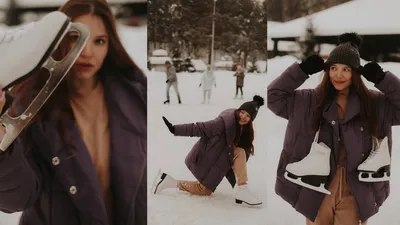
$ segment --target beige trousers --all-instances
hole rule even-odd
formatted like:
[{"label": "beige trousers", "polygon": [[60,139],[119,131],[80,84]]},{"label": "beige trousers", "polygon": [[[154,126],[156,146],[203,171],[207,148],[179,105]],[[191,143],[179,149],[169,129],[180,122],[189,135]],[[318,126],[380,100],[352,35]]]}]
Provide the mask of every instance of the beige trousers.
[{"label": "beige trousers", "polygon": [[361,223],[356,202],[354,198],[351,194],[350,189],[346,181],[346,174],[345,169],[342,167],[337,169],[335,176],[329,188],[331,195],[326,195],[320,207],[319,212],[316,219],[314,223],[307,219],[306,220],[306,225],[366,225],[368,222]]},{"label": "beige trousers", "polygon": [[[234,150],[233,170],[235,174],[238,185],[242,185],[247,183],[248,180],[247,175],[246,154],[244,149],[237,147]],[[178,185],[179,190],[188,192],[195,195],[204,196],[209,196],[213,193],[210,190],[197,181],[180,181],[179,180]]]}]

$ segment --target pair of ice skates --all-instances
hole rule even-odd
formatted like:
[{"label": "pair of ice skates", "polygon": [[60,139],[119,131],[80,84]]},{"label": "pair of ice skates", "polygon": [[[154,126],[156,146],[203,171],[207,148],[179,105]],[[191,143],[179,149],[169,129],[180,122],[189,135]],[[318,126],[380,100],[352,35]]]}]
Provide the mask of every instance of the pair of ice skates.
[{"label": "pair of ice skates", "polygon": [[[235,198],[235,202],[236,204],[240,204],[244,203],[250,206],[257,206],[262,204],[262,203],[255,195],[251,193],[247,185],[236,185],[235,184],[233,197]],[[165,173],[161,173],[161,171],[159,171],[157,176],[153,184],[153,189],[152,189],[154,194],[158,194],[159,193],[165,189],[176,189],[178,186],[178,181],[169,175]]]},{"label": "pair of ice skates", "polygon": [[[326,194],[331,195],[330,191],[325,187],[330,173],[330,161],[331,149],[321,142],[317,144],[317,139],[320,131],[318,131],[312,144],[310,152],[307,156],[300,161],[293,163],[287,165],[285,174],[285,178],[290,181],[301,186]],[[386,137],[378,143],[373,144],[373,149],[370,153],[367,159],[362,162],[358,167],[359,175],[359,180],[363,182],[378,182],[390,180],[390,165],[391,161],[387,137]]]},{"label": "pair of ice skates", "polygon": [[[6,127],[6,133],[0,144],[0,150],[5,151],[17,137],[44,104],[64,78],[79,56],[85,45],[89,37],[89,30],[82,24],[74,23],[63,13],[57,11],[48,14],[38,21],[29,23],[10,30],[0,32],[0,73],[0,84],[3,85],[3,91],[6,91],[14,85],[37,73],[43,69],[47,70],[49,74],[48,80],[38,94],[20,115],[13,115],[7,111],[0,117],[0,123]],[[60,61],[54,60],[51,55],[59,46],[64,37],[71,31],[78,32],[79,37],[74,46],[64,58]]]}]

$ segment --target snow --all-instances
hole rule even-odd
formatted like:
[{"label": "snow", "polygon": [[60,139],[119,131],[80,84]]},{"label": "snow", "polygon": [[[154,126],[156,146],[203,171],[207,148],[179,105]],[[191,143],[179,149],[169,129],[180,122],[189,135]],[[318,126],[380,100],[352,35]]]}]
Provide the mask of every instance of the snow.
[{"label": "snow", "polygon": [[201,72],[207,70],[207,65],[203,60],[199,59],[191,59],[191,63],[195,66],[194,67],[196,70],[197,71]]},{"label": "snow", "polygon": [[215,68],[231,68],[234,64],[235,63],[231,60],[222,60],[215,62],[214,65]]},{"label": "snow", "polygon": [[[217,88],[213,90],[211,105],[201,105],[202,93],[199,87],[200,73],[191,74],[185,73],[178,74],[179,84],[183,104],[178,106],[175,94],[171,89],[171,106],[161,104],[165,99],[165,84],[163,74],[155,72],[149,73],[148,118],[148,184],[149,192],[148,203],[149,225],[171,224],[180,225],[223,224],[240,225],[245,224],[302,225],[306,223],[304,217],[296,212],[291,206],[274,193],[274,189],[277,165],[282,148],[287,121],[276,116],[265,107],[261,108],[255,121],[255,149],[256,155],[248,161],[249,185],[251,191],[261,198],[264,204],[262,208],[251,208],[235,205],[231,196],[232,190],[225,178],[213,195],[209,197],[192,196],[175,190],[167,190],[157,195],[153,195],[150,190],[155,177],[160,168],[177,179],[186,179],[193,180],[194,178],[184,164],[184,159],[198,138],[182,137],[174,137],[168,130],[160,117],[166,116],[172,124],[188,123],[213,119],[224,109],[238,107],[245,101],[251,100],[255,93],[265,97],[267,85],[297,59],[291,56],[284,56],[268,60],[268,73],[255,75],[247,74],[244,87],[245,100],[234,100],[235,80],[230,71],[216,71]],[[368,224],[375,224],[396,225],[400,224],[400,216],[398,212],[398,203],[400,199],[400,192],[392,191],[388,199],[380,209],[380,212],[369,220]],[[400,190],[400,158],[396,150],[400,148],[400,139],[396,138],[400,135],[400,127],[393,127],[392,179],[391,184],[391,190]],[[314,88],[318,83],[321,77],[320,75],[313,75],[299,88]],[[400,74],[400,63],[382,63],[381,66],[386,70],[390,70],[396,74]],[[368,87],[375,89],[372,84],[364,80]]]},{"label": "snow", "polygon": [[137,27],[127,26],[120,24],[118,26],[118,30],[122,43],[130,56],[134,61],[143,71],[147,71],[147,26],[143,26]]},{"label": "snow", "polygon": [[171,57],[168,57],[160,56],[158,57],[149,57],[150,63],[153,65],[164,65],[166,61],[168,61],[172,62],[172,61]]},{"label": "snow", "polygon": [[153,51],[152,52],[152,56],[159,56],[157,57],[164,56],[168,56],[168,52],[166,50],[162,49],[157,49]]},{"label": "snow", "polygon": [[313,20],[313,25],[316,27],[316,36],[335,36],[345,32],[357,32],[361,35],[395,34],[400,34],[400,23],[392,23],[387,21],[392,21],[395,15],[397,15],[400,7],[400,1],[396,0],[382,0],[378,1],[374,0],[355,0],[309,15],[310,16],[300,18],[286,22],[280,25],[276,25],[268,29],[268,38],[300,37],[304,35],[307,24],[307,18],[311,17]]}]

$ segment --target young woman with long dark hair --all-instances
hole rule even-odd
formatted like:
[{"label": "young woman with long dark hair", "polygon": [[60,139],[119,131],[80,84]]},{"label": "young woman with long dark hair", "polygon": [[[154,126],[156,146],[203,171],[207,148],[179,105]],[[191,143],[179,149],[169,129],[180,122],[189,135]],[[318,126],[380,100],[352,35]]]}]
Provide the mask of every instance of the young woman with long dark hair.
[{"label": "young woman with long dark hair", "polygon": [[[126,52],[118,36],[115,19],[107,2],[103,0],[69,0],[59,10],[70,18],[72,22],[83,23],[90,30],[90,38],[67,76],[23,132],[4,153],[0,153],[0,210],[9,213],[23,211],[20,221],[20,225],[29,224],[111,224],[116,225],[147,224],[147,200],[146,196],[147,124],[146,95],[147,79]],[[47,77],[39,72],[11,89],[15,98],[9,112],[15,116],[41,88]],[[54,56],[57,59],[62,59],[76,40],[79,33],[71,31],[61,43]]]},{"label": "young woman with long dark hair", "polygon": [[[320,57],[316,55],[311,56],[299,64],[295,63],[288,68],[268,86],[268,108],[277,115],[288,120],[284,144],[277,170],[276,193],[307,218],[306,224],[323,225],[352,225],[365,224],[369,218],[378,212],[379,208],[389,195],[389,183],[383,176],[367,179],[359,175],[363,170],[378,172],[370,166],[375,163],[374,167],[386,169],[390,163],[391,135],[391,126],[400,124],[400,80],[390,72],[385,72],[376,62],[367,63],[364,67],[360,65],[359,47],[362,40],[360,36],[355,33],[346,33],[339,36],[340,44],[330,54],[326,62]],[[297,90],[311,75],[323,70],[324,74],[322,82],[314,89],[307,89]],[[369,90],[362,80],[361,75],[374,84],[381,92]],[[385,157],[375,157],[379,155]]]}]

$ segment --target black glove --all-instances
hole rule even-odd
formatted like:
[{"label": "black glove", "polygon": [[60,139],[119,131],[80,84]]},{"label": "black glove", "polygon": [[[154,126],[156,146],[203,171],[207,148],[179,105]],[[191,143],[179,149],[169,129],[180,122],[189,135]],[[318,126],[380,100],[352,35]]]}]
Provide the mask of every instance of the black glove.
[{"label": "black glove", "polygon": [[361,69],[361,74],[369,81],[375,84],[379,84],[384,78],[386,73],[383,70],[377,63],[373,62],[369,63],[368,63],[363,67]]},{"label": "black glove", "polygon": [[171,133],[174,134],[175,130],[173,125],[163,116],[162,118],[164,122],[168,128]]},{"label": "black glove", "polygon": [[169,81],[169,79],[167,79],[166,82],[167,84]]},{"label": "black glove", "polygon": [[325,68],[325,64],[323,59],[318,55],[314,55],[310,56],[301,63],[299,65],[303,72],[309,75],[311,75],[323,70]]},{"label": "black glove", "polygon": [[201,87],[202,84],[200,83],[198,87]]}]

